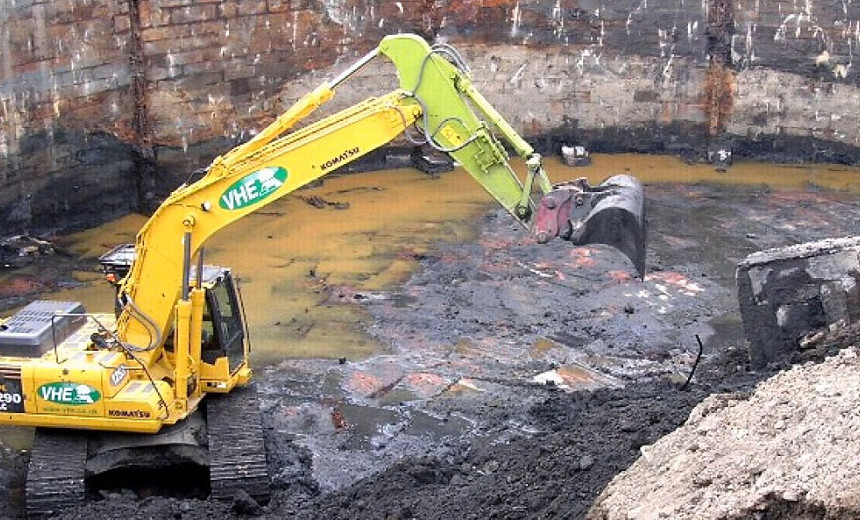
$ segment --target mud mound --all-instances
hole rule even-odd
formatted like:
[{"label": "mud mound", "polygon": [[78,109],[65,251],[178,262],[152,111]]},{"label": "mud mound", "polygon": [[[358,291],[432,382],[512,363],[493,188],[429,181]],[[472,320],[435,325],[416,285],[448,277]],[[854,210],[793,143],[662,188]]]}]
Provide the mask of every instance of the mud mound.
[{"label": "mud mound", "polygon": [[206,519],[236,517],[236,511],[231,510],[231,506],[214,501],[206,501],[158,497],[149,497],[142,500],[137,499],[133,494],[123,493],[115,493],[98,502],[91,503],[81,507],[67,510],[52,518],[71,520],[107,519],[124,520],[136,518],[202,520]]},{"label": "mud mound", "polygon": [[856,348],[851,348],[817,365],[796,366],[762,383],[748,396],[741,394],[720,394],[711,396],[694,408],[683,427],[652,445],[641,447],[641,457],[626,471],[613,480],[587,517],[594,520],[664,518],[682,519],[797,518],[835,519],[860,518],[860,413],[860,357]]},{"label": "mud mound", "polygon": [[530,408],[526,414],[535,430],[531,435],[515,435],[501,428],[484,432],[481,442],[474,442],[449,457],[427,457],[404,460],[372,478],[364,479],[341,491],[310,497],[290,496],[289,491],[281,495],[272,512],[293,514],[295,518],[366,519],[419,518],[423,520],[509,518],[583,518],[599,494],[614,476],[628,467],[639,456],[641,447],[652,443],[681,425],[695,405],[711,392],[748,391],[762,375],[735,370],[740,352],[729,349],[728,353],[699,369],[696,384],[684,391],[676,384],[664,380],[631,384],[623,389],[607,389],[571,394],[557,391]]}]

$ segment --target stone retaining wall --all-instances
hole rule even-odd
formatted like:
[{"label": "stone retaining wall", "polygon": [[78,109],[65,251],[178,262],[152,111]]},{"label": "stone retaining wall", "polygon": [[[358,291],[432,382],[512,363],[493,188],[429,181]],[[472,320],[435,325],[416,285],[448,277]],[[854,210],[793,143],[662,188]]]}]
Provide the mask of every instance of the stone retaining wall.
[{"label": "stone retaining wall", "polygon": [[[720,0],[702,3],[661,0],[510,0],[443,2],[436,0],[331,0],[5,0],[0,13],[0,234],[48,227],[66,211],[100,220],[161,196],[215,156],[262,128],[295,99],[372,48],[384,34],[414,31],[428,38],[453,43],[464,52],[480,89],[543,152],[555,152],[562,142],[578,141],[595,151],[638,151],[682,154],[692,159],[702,158],[710,141],[728,141],[737,155],[782,160],[815,160],[860,164],[860,76],[851,59],[860,42],[860,4],[834,1]],[[379,92],[393,71],[346,84],[337,95],[340,106]]]}]

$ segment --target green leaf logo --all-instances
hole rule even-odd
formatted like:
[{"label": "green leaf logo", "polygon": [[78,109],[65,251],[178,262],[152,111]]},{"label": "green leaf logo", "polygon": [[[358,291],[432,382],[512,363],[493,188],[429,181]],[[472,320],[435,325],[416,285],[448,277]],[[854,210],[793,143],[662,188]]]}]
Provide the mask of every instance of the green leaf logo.
[{"label": "green leaf logo", "polygon": [[238,210],[260,201],[278,190],[286,181],[288,173],[285,168],[272,166],[264,168],[253,172],[238,180],[225,190],[219,200],[220,207],[227,210]]},{"label": "green leaf logo", "polygon": [[63,405],[90,405],[95,403],[100,400],[101,396],[100,392],[96,389],[86,384],[70,382],[55,382],[42,385],[38,389],[38,395],[44,400]]}]

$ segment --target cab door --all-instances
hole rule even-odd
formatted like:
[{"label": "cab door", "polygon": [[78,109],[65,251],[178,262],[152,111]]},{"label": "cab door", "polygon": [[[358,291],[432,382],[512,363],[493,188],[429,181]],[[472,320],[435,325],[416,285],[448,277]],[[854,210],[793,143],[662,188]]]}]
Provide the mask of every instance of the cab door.
[{"label": "cab door", "polygon": [[204,343],[202,351],[203,360],[208,363],[213,363],[215,358],[224,356],[228,358],[230,373],[234,372],[245,362],[245,332],[244,321],[235,281],[228,270],[207,292],[207,298],[208,316],[204,316],[203,329],[205,337],[210,336],[208,340],[204,339]]}]

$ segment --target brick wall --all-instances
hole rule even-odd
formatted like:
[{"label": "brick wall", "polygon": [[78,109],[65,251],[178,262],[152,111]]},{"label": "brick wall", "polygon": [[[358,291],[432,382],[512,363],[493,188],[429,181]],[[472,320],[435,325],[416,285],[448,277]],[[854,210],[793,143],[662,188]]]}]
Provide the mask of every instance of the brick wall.
[{"label": "brick wall", "polygon": [[83,0],[60,0],[48,2],[17,0],[12,4],[5,2],[0,17],[0,230],[14,232],[29,224],[43,229],[57,226],[60,218],[74,219],[75,214],[68,212],[92,204],[94,192],[103,194],[92,210],[110,213],[130,206],[126,199],[135,197],[132,172],[135,159],[119,144],[133,139],[131,118],[133,98],[129,94],[129,71],[127,53],[129,41],[129,18],[125,3]]},{"label": "brick wall", "polygon": [[[560,142],[576,140],[596,151],[638,151],[680,153],[700,158],[709,140],[731,140],[740,155],[756,155],[780,160],[805,159],[860,163],[860,128],[856,108],[860,99],[860,76],[851,59],[860,42],[860,4],[839,1],[723,0],[692,2],[661,0],[404,0],[397,2],[370,0],[14,0],[0,9],[0,234],[47,227],[71,213],[83,221],[102,219],[135,207],[140,200],[155,200],[213,157],[260,129],[294,100],[368,51],[386,33],[411,32],[455,44],[465,55],[479,88],[516,127],[545,151],[552,151]],[[384,68],[364,73],[339,91],[334,104],[340,107],[381,92],[380,84],[394,84],[394,71]]]}]

